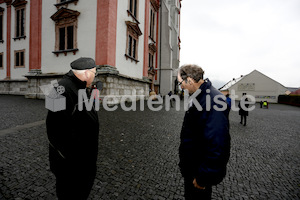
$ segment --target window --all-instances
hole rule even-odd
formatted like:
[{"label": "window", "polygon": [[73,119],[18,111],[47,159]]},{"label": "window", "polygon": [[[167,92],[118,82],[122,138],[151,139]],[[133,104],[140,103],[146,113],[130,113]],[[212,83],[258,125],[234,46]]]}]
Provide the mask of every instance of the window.
[{"label": "window", "polygon": [[134,20],[138,23],[139,23],[138,20],[138,9],[139,3],[138,5],[138,0],[129,0],[129,7],[127,11],[129,15],[133,17]]},{"label": "window", "polygon": [[150,43],[148,46],[149,53],[148,70],[148,76],[151,80],[155,79],[156,73],[155,68],[155,64],[154,59],[156,54],[157,48],[155,44],[156,43]]},{"label": "window", "polygon": [[130,59],[135,61],[138,62],[138,46],[139,36],[142,35],[141,31],[139,28],[138,24],[133,22],[127,21],[126,20],[127,30],[127,39],[126,50],[125,55],[127,59],[130,58]]},{"label": "window", "polygon": [[21,50],[18,50],[14,51],[15,55],[15,68],[24,68],[25,66],[25,49]]},{"label": "window", "polygon": [[25,35],[25,9],[24,8],[16,10],[16,37],[20,37]]},{"label": "window", "polygon": [[3,69],[3,52],[1,52],[0,55],[0,69]]},{"label": "window", "polygon": [[3,39],[3,12],[4,10],[1,6],[0,8],[0,42],[3,43],[4,42]]},{"label": "window", "polygon": [[129,6],[129,10],[132,14],[133,16],[137,18],[137,0],[129,0],[130,2]]},{"label": "window", "polygon": [[62,52],[66,54],[68,52],[73,52],[75,55],[77,50],[78,52],[77,45],[77,39],[76,35],[77,31],[77,21],[75,21],[73,22],[64,24],[63,22],[61,25],[56,25],[56,42],[55,49],[54,53],[62,53]]},{"label": "window", "polygon": [[148,63],[148,78],[152,80],[153,80],[155,75],[154,62],[154,56],[153,52],[149,52],[149,54],[148,58],[149,56],[148,60],[149,58]]},{"label": "window", "polygon": [[150,17],[149,15],[150,19],[149,24],[150,26],[149,30],[150,30],[149,32],[149,36],[152,41],[155,42],[156,24],[156,16],[158,15],[156,15],[159,9],[159,5],[157,1],[155,0],[150,0],[151,5],[150,6]]},{"label": "window", "polygon": [[27,1],[23,0],[15,0],[12,4],[15,8],[15,37],[13,38],[14,40],[19,39],[26,38],[26,7]]},{"label": "window", "polygon": [[55,51],[53,51],[58,57],[59,53],[63,53],[67,56],[67,52],[71,52],[75,55],[78,50],[77,47],[77,23],[78,25],[77,18],[80,14],[78,11],[74,11],[66,8],[61,8],[53,15],[51,17],[55,22],[55,35],[56,40],[55,45]]},{"label": "window", "polygon": [[149,64],[148,68],[149,66],[149,71],[152,70],[154,66],[153,65],[153,60],[154,62],[153,58],[154,60],[154,55],[151,53],[149,53]]},{"label": "window", "polygon": [[133,58],[136,59],[137,57],[136,53],[137,51],[136,52],[137,48],[137,40],[130,34],[129,33],[128,44],[128,50],[127,55],[128,55]]},{"label": "window", "polygon": [[57,28],[60,30],[58,31],[59,37],[59,50],[67,50],[74,49],[74,26],[73,24],[71,25],[67,25]]},{"label": "window", "polygon": [[154,10],[151,8],[150,11],[150,31],[149,36],[154,42],[155,40],[154,41],[155,36],[155,14],[156,14]]},{"label": "window", "polygon": [[149,51],[148,70],[148,74],[151,75],[150,77],[152,76],[151,80],[152,79],[154,74],[155,74],[155,70],[154,67],[155,65],[154,60],[157,49],[155,44],[154,43],[150,43],[148,46]]}]

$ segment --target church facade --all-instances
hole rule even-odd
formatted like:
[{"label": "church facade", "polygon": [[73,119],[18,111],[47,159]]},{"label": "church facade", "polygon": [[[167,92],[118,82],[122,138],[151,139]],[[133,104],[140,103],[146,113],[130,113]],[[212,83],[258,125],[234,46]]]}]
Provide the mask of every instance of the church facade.
[{"label": "church facade", "polygon": [[[118,101],[122,95],[140,95],[149,96],[150,90],[159,93],[174,89],[173,72],[179,65],[180,35],[180,16],[181,0],[168,1],[164,0],[41,0],[0,0],[0,93],[24,95],[29,98],[44,98],[40,86],[49,84],[52,80],[58,80],[70,70],[70,63],[80,57],[90,57],[96,60],[98,74],[95,80],[104,82],[102,95],[115,95]],[[167,39],[162,35],[168,34]]]}]

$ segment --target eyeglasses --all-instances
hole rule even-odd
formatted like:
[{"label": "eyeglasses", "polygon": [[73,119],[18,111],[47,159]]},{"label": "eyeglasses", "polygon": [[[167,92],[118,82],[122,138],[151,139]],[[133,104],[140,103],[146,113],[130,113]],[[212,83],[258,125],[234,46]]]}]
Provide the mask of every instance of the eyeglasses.
[{"label": "eyeglasses", "polygon": [[97,71],[95,72],[89,69],[88,70],[94,73],[96,77],[97,74]]},{"label": "eyeglasses", "polygon": [[179,86],[183,83],[184,79],[182,81],[178,83],[178,87]]}]

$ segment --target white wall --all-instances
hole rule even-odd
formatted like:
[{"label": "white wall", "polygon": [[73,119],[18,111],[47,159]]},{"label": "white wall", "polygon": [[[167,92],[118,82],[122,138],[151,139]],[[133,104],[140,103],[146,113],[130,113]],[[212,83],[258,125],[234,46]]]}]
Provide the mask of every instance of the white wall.
[{"label": "white wall", "polygon": [[7,54],[6,51],[7,39],[6,41],[7,35],[6,29],[7,25],[7,12],[6,3],[2,3],[1,5],[0,3],[0,7],[4,8],[3,17],[3,37],[4,43],[0,43],[0,53],[3,53],[3,67],[4,68],[0,69],[0,80],[6,78],[6,58]]},{"label": "white wall", "polygon": [[[14,40],[15,34],[15,19],[16,15],[14,6],[11,6],[11,56],[10,61],[11,59],[11,66],[10,64],[11,70],[11,79],[27,79],[23,76],[29,71],[29,42],[30,36],[29,38],[30,32],[30,3],[29,0],[26,6],[26,14],[25,18],[26,22],[25,27],[25,34],[26,38],[24,39],[20,39]],[[17,50],[23,50],[21,49],[25,49],[25,68],[15,68],[15,58],[14,51]]]},{"label": "white wall", "polygon": [[128,58],[127,61],[125,55],[126,51],[127,31],[127,26],[124,21],[133,21],[132,17],[127,14],[128,5],[129,1],[127,0],[118,0],[117,32],[117,36],[116,57],[116,65],[117,71],[118,69],[120,73],[128,76],[142,79],[143,75],[143,69],[144,47],[144,34],[145,12],[145,0],[139,0],[139,14],[138,19],[140,23],[139,27],[143,34],[139,37],[138,48],[138,58],[139,62],[137,63]]},{"label": "white wall", "polygon": [[[267,100],[270,102],[276,103],[278,99],[278,95],[283,94],[284,94],[287,89],[283,86],[277,82],[266,76],[255,70],[246,76],[234,85],[233,86],[229,88],[229,92],[232,94],[231,90],[234,90],[236,95],[238,95],[237,101],[238,100],[242,97],[242,93],[246,93],[255,97],[258,96],[275,96],[275,99],[256,98],[256,101]],[[238,88],[240,84],[248,84],[254,83],[255,85],[255,89],[253,90],[245,90],[243,91]]]},{"label": "white wall", "polygon": [[76,59],[80,57],[91,57],[95,59],[96,22],[97,12],[97,0],[89,0],[88,3],[85,1],[78,1],[76,6],[73,2],[68,4],[68,8],[80,12],[80,14],[78,17],[77,42],[77,46],[78,50],[74,56],[72,52],[68,52],[66,57],[62,52],[58,57],[52,53],[55,48],[55,22],[50,18],[53,14],[57,12],[57,8],[53,5],[56,4],[56,0],[43,0],[43,6],[42,10],[43,14],[42,25],[42,73],[67,73],[70,69],[70,63]]}]

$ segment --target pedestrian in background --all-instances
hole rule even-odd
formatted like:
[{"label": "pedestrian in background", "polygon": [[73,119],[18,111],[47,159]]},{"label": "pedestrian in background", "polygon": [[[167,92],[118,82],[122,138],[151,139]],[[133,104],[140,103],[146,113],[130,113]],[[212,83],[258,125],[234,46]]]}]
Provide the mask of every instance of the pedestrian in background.
[{"label": "pedestrian in background", "polygon": [[170,106],[173,107],[173,103],[174,99],[170,97],[174,94],[172,92],[171,90],[168,94],[168,95],[170,98]]},{"label": "pedestrian in background", "polygon": [[81,88],[86,90],[90,86],[94,79],[96,74],[96,68],[95,61],[91,58],[79,58],[71,63],[71,70],[67,73],[59,83],[59,84],[65,88],[65,93],[61,94],[66,98],[66,109],[61,111],[55,112],[49,111],[46,120],[47,133],[50,144],[49,147],[49,154],[50,168],[56,178],[56,193],[59,200],[86,200],[88,197],[92,187],[96,174],[96,164],[98,152],[98,143],[99,125],[97,112],[93,109],[89,112],[84,105],[82,111],[78,111],[78,92]]},{"label": "pedestrian in background", "polygon": [[[244,109],[241,105],[241,101],[240,101],[238,106],[239,108],[239,114],[241,117],[241,119],[240,124],[244,124],[242,125],[246,126],[248,113],[249,102],[248,98],[245,98],[244,103],[245,108]],[[243,93],[243,96],[247,94],[245,93]]]},{"label": "pedestrian in background", "polygon": [[226,101],[228,108],[228,116],[229,114],[229,113],[231,109],[231,101],[232,101],[229,94],[226,94]]},{"label": "pedestrian in background", "polygon": [[[223,111],[218,111],[212,108],[215,106],[220,106],[213,101],[214,97],[218,95],[223,96],[220,92],[212,86],[211,82],[207,79],[203,81],[203,76],[204,72],[201,67],[194,65],[184,65],[179,69],[178,76],[178,81],[181,88],[187,90],[191,94],[195,93],[199,88],[202,92],[196,96],[195,99],[203,109],[202,110],[198,110],[194,102],[191,103],[189,109],[186,111],[181,131],[181,140],[179,150],[179,154],[180,160],[179,165],[181,173],[184,179],[185,200],[194,200],[196,199],[207,200],[211,199],[212,191],[212,185],[217,185],[222,181],[226,174],[226,167],[230,154],[230,141],[229,128],[228,113],[227,109]],[[211,109],[206,111],[207,96],[210,96]],[[226,106],[225,99],[222,100]]]},{"label": "pedestrian in background", "polygon": [[263,103],[261,99],[260,104],[260,108],[262,108]]},{"label": "pedestrian in background", "polygon": [[263,103],[264,107],[268,109],[268,102],[265,100]]}]

